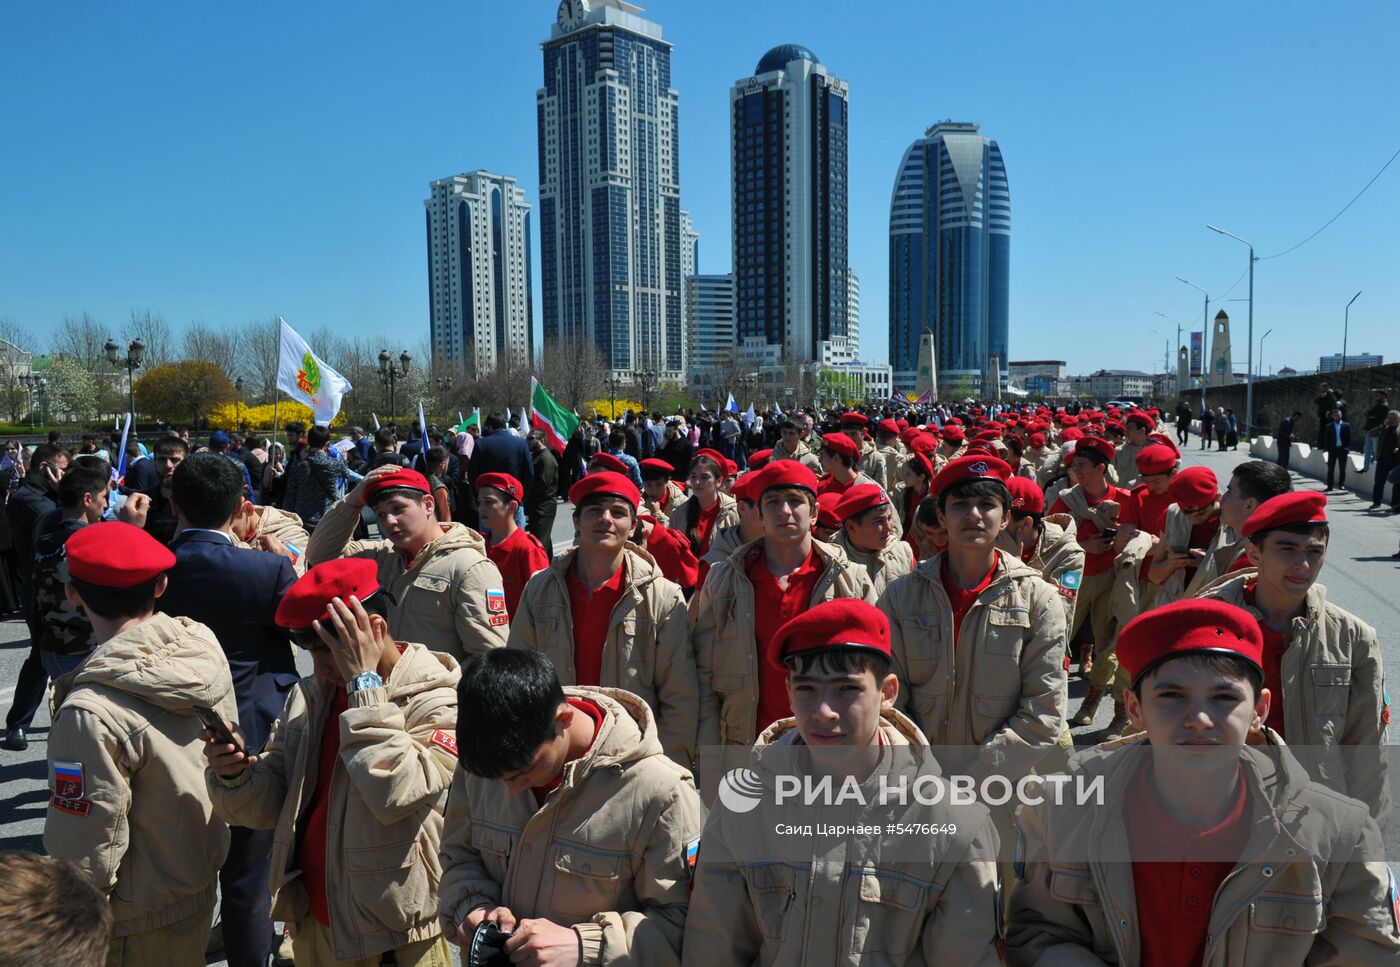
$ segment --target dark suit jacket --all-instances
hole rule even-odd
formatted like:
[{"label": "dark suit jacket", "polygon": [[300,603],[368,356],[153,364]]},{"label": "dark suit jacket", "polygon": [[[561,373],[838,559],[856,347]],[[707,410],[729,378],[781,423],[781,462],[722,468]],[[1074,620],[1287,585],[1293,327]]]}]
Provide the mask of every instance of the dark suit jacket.
[{"label": "dark suit jacket", "polygon": [[158,609],[170,615],[189,617],[211,628],[229,661],[239,712],[239,725],[253,750],[261,749],[273,721],[281,713],[288,690],[299,680],[288,633],[275,625],[274,615],[283,595],[297,578],[288,559],[261,551],[235,547],[222,536],[205,531],[183,531],[170,543],[177,563],[168,573],[168,590],[156,601]]},{"label": "dark suit jacket", "polygon": [[159,474],[153,459],[149,457],[144,457],[128,465],[124,480],[123,490],[129,494],[137,492],[146,492],[157,488],[159,484]]},{"label": "dark suit jacket", "polygon": [[482,474],[496,472],[509,474],[517,479],[528,492],[533,480],[533,465],[527,445],[523,439],[512,434],[507,430],[498,430],[480,437],[475,444],[470,469],[470,479],[474,483]]},{"label": "dark suit jacket", "polygon": [[1330,420],[1323,424],[1320,433],[1323,448],[1329,452],[1340,450],[1349,450],[1351,445],[1351,428],[1349,423],[1344,420],[1340,423],[1342,444],[1340,448],[1336,445],[1337,432],[1335,426]]}]

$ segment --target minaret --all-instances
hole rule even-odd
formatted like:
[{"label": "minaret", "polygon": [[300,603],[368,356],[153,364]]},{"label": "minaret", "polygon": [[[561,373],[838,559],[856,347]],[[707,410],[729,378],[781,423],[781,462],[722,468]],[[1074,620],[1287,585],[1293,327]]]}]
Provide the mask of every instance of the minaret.
[{"label": "minaret", "polygon": [[933,332],[926,326],[922,332],[919,347],[916,378],[914,388],[915,396],[920,396],[927,390],[931,401],[938,401]]},{"label": "minaret", "polygon": [[1220,310],[1215,318],[1214,327],[1210,344],[1211,355],[1208,385],[1212,387],[1222,387],[1234,385],[1232,363],[1229,318],[1225,310]]},{"label": "minaret", "polygon": [[1175,395],[1180,398],[1182,393],[1190,386],[1189,371],[1189,350],[1184,346],[1179,347]]}]

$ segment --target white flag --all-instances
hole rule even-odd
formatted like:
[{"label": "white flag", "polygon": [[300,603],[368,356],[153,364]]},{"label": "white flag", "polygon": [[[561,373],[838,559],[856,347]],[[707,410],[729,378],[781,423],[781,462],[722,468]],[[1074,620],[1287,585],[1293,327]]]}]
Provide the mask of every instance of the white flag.
[{"label": "white flag", "polygon": [[518,416],[518,430],[521,437],[527,437],[531,430],[529,411],[529,407],[522,407]]},{"label": "white flag", "polygon": [[279,316],[280,325],[278,377],[276,386],[295,400],[312,408],[314,424],[328,426],[340,410],[343,396],[352,389],[350,382],[313,353],[307,343]]},{"label": "white flag", "polygon": [[779,404],[775,400],[774,405],[774,415],[780,418],[784,415]]}]

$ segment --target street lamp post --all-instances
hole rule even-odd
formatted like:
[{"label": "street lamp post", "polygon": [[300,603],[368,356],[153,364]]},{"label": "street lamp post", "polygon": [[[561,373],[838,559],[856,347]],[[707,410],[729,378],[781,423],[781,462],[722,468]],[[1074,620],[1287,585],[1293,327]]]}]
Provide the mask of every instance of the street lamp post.
[{"label": "street lamp post", "polygon": [[1209,306],[1210,298],[1205,289],[1178,275],[1177,280],[1201,292],[1204,298],[1203,311],[1203,341],[1202,352],[1203,356],[1201,370],[1202,375],[1201,394],[1201,401],[1203,413],[1206,406],[1206,391],[1208,387],[1210,372],[1210,354],[1209,349],[1211,340],[1212,328],[1211,321],[1209,317]]},{"label": "street lamp post", "polygon": [[242,399],[241,399],[244,386],[243,378],[241,376],[235,379],[234,385],[236,397],[236,426],[241,432],[242,426],[241,413]]},{"label": "street lamp post", "polygon": [[1206,226],[1211,230],[1241,242],[1249,248],[1249,302],[1247,336],[1247,347],[1246,414],[1246,438],[1252,438],[1253,418],[1252,400],[1253,396],[1253,305],[1254,283],[1254,265],[1257,260],[1252,243],[1240,237],[1213,225]]},{"label": "street lamp post", "polygon": [[652,369],[633,372],[634,381],[639,388],[643,409],[650,414],[652,393],[657,381],[657,375]]},{"label": "street lamp post", "polygon": [[1263,334],[1260,340],[1259,364],[1260,376],[1264,375],[1264,346],[1268,335],[1272,332],[1272,328],[1271,328]]},{"label": "street lamp post", "polygon": [[620,380],[616,373],[611,373],[605,380],[609,390],[611,402],[611,407],[609,417],[610,420],[616,420],[617,397]]},{"label": "street lamp post", "polygon": [[134,423],[135,418],[134,399],[134,371],[142,365],[144,355],[145,343],[138,337],[128,344],[126,357],[122,360],[118,355],[120,346],[110,337],[105,344],[104,348],[107,360],[113,366],[124,365],[128,373],[129,412]]},{"label": "street lamp post", "polygon": [[412,357],[405,349],[399,356],[399,367],[395,366],[392,359],[387,350],[382,350],[378,356],[380,382],[385,388],[385,397],[390,421],[394,421],[395,407],[396,385],[399,380],[407,377],[410,369]]},{"label": "street lamp post", "polygon": [[1342,355],[1339,367],[1339,371],[1345,370],[1346,366],[1347,347],[1349,327],[1349,312],[1350,306],[1354,303],[1361,293],[1359,290],[1347,304],[1344,313],[1344,335]]},{"label": "street lamp post", "polygon": [[36,413],[41,406],[46,392],[47,381],[45,377],[31,372],[20,377],[21,381],[25,384],[29,392],[29,404],[31,428],[32,433],[35,428],[35,419]]}]

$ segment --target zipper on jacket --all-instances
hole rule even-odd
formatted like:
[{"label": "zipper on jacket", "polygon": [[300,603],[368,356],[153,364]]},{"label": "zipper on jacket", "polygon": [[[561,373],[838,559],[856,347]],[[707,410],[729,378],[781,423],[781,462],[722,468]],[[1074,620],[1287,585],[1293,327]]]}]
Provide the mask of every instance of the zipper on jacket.
[{"label": "zipper on jacket", "polygon": [[1108,929],[1120,964],[1125,963],[1126,959],[1124,955],[1125,944],[1123,939],[1118,932],[1118,925],[1115,921],[1109,906],[1109,894],[1105,880],[1102,875],[1098,864],[1090,863],[1090,870],[1092,879],[1099,892],[1099,896]]}]

